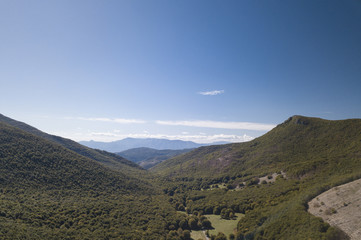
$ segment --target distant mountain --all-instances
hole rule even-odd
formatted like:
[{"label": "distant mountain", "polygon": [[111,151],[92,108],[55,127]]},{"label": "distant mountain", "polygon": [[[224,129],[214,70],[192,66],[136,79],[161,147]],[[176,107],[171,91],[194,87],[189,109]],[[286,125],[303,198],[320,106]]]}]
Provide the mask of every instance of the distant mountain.
[{"label": "distant mountain", "polygon": [[72,140],[48,134],[37,129],[25,123],[12,119],[0,114],[0,122],[2,122],[32,134],[50,141],[61,145],[66,148],[75,152],[85,157],[87,157],[101,163],[110,168],[119,170],[124,171],[132,171],[136,168],[140,168],[138,165],[119,156],[115,154],[86,147]]},{"label": "distant mountain", "polygon": [[184,153],[186,153],[194,149],[171,150],[159,150],[150,148],[142,147],[140,148],[135,148],[116,153],[117,154],[121,156],[138,164],[142,167],[146,169],[148,169],[168,159]]},{"label": "distant mountain", "polygon": [[184,149],[197,148],[202,146],[206,146],[208,144],[200,144],[193,142],[189,141],[175,140],[162,139],[148,138],[143,139],[141,138],[124,138],[126,139],[110,142],[85,141],[78,142],[79,143],[91,148],[99,149],[111,152],[119,152],[134,148],[145,147],[160,150],[168,149],[173,150],[179,150]]}]

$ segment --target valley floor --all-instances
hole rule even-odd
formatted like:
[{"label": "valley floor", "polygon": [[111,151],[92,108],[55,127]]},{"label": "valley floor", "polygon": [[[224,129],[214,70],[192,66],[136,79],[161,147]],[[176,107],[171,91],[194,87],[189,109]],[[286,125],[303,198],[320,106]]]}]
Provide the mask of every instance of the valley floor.
[{"label": "valley floor", "polygon": [[[227,236],[232,233],[235,234],[235,229],[236,231],[238,221],[243,217],[244,217],[244,214],[239,213],[235,213],[236,218],[231,220],[222,219],[219,215],[212,215],[214,214],[205,215],[211,222],[214,229],[208,231],[210,235],[216,235],[220,232],[224,233]],[[191,233],[191,237],[196,240],[201,239],[206,240],[210,239],[205,235],[206,231],[202,230],[198,230],[198,231],[193,230]]]},{"label": "valley floor", "polygon": [[339,186],[333,188],[321,194],[312,200],[308,203],[309,207],[309,212],[314,215],[320,217],[331,225],[339,228],[349,235],[352,240],[361,239],[361,192],[361,179]]}]

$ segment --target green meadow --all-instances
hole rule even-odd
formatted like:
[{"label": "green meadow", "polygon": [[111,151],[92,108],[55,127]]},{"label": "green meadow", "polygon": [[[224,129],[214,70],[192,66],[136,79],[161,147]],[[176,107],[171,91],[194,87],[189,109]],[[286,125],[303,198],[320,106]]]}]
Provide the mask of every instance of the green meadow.
[{"label": "green meadow", "polygon": [[[216,235],[220,232],[224,233],[227,237],[232,233],[235,233],[237,226],[238,221],[243,217],[244,217],[244,214],[238,213],[235,214],[236,218],[230,220],[222,219],[220,215],[205,215],[211,222],[214,229],[210,230],[207,231],[209,231],[209,235]],[[197,231],[192,231],[191,233],[191,237],[196,240],[201,239],[206,239],[202,229]]]}]

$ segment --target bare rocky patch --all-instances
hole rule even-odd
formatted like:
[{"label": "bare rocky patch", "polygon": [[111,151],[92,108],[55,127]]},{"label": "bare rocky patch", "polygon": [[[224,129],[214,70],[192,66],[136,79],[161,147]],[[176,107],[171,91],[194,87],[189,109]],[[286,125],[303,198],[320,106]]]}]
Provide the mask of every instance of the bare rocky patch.
[{"label": "bare rocky patch", "polygon": [[332,226],[338,227],[348,235],[350,236],[350,239],[361,239],[361,179],[339,186],[333,188],[321,194],[315,198],[311,200],[308,204],[309,208],[308,211],[312,214],[321,218]]},{"label": "bare rocky patch", "polygon": [[277,177],[281,175],[282,175],[283,178],[286,178],[286,173],[282,171],[280,172],[282,173],[275,173],[262,177],[259,178],[259,183],[257,184],[271,183],[275,182]]}]

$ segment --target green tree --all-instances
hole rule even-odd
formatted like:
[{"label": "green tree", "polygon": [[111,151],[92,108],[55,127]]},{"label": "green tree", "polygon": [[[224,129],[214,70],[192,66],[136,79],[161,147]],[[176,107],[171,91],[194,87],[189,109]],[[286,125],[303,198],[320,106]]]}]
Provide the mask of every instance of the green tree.
[{"label": "green tree", "polygon": [[212,227],[211,222],[207,219],[203,219],[201,223],[202,223],[202,228],[207,229],[211,229]]},{"label": "green tree", "polygon": [[216,237],[215,240],[227,240],[227,238],[225,234],[221,232],[219,232]]},{"label": "green tree", "polygon": [[194,230],[198,228],[198,222],[195,218],[191,217],[188,221],[188,225],[191,230]]}]

